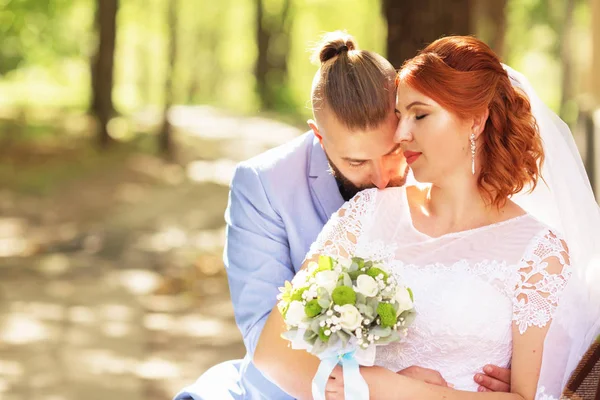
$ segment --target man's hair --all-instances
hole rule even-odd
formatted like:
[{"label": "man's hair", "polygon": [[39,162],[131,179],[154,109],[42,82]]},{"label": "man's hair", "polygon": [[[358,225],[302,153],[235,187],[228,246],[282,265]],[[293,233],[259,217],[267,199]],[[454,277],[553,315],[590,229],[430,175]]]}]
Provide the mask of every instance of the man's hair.
[{"label": "man's hair", "polygon": [[395,94],[395,69],[385,58],[375,53],[359,49],[353,37],[343,31],[335,31],[324,35],[313,56],[313,60],[320,63],[320,68],[314,79],[311,96],[313,111],[327,110],[333,113],[339,122],[352,130],[362,130],[374,128],[380,125],[393,109]]}]

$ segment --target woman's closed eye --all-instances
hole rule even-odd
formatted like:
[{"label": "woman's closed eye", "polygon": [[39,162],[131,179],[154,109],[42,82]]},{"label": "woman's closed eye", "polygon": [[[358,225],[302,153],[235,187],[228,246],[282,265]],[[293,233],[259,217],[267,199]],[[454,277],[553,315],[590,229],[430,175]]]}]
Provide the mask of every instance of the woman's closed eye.
[{"label": "woman's closed eye", "polygon": [[417,115],[415,116],[416,120],[421,120],[428,116],[428,114],[420,114],[422,115]]}]

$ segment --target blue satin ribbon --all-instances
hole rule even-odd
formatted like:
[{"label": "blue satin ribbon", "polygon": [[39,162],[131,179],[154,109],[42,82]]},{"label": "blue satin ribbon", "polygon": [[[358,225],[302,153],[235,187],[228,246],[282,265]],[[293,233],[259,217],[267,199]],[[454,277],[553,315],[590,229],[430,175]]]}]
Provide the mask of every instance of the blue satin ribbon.
[{"label": "blue satin ribbon", "polygon": [[354,351],[345,354],[329,357],[321,360],[318,370],[312,382],[312,392],[314,400],[325,400],[325,388],[330,375],[336,365],[340,364],[343,368],[344,390],[344,395],[346,400],[369,400],[369,389],[366,382],[360,373],[359,365],[354,356]]}]

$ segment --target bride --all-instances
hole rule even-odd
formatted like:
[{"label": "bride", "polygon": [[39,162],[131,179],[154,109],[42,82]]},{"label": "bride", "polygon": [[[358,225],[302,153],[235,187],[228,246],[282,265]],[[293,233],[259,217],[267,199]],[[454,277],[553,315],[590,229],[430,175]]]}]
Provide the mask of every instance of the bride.
[{"label": "bride", "polygon": [[[599,301],[590,290],[598,279],[598,266],[592,262],[599,243],[600,214],[568,128],[542,104],[523,76],[503,65],[485,43],[471,37],[446,37],[433,43],[404,65],[398,75],[396,110],[399,122],[395,140],[400,143],[416,180],[427,184],[382,190],[371,189],[359,193],[330,219],[307,256],[305,264],[322,254],[338,257],[360,257],[382,260],[414,291],[417,317],[404,342],[377,348],[376,366],[360,368],[374,399],[449,399],[502,398],[511,399],[558,398],[572,370],[598,330]],[[306,352],[292,350],[280,336],[286,329],[280,314],[275,310],[269,316],[254,356],[255,365],[268,377],[296,398],[311,398],[311,382],[320,361]],[[472,378],[485,363],[511,367],[511,393],[474,393],[478,387]],[[437,370],[453,388],[424,383],[394,372],[413,365]],[[342,370],[335,368],[327,386],[327,399],[344,399]]]}]

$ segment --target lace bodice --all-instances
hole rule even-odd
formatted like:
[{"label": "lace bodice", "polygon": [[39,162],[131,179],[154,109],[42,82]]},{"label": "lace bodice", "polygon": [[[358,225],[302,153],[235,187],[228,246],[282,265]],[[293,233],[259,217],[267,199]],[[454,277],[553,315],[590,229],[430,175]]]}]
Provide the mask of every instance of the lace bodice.
[{"label": "lace bodice", "polygon": [[[417,316],[404,342],[378,347],[376,364],[397,371],[413,365],[434,369],[458,389],[476,391],[477,385],[472,378],[488,363],[506,367],[511,363],[513,324],[522,335],[530,326],[543,327],[550,321],[570,272],[566,245],[559,235],[528,214],[496,224],[434,238],[418,231],[413,227],[404,187],[380,191],[373,189],[361,192],[334,215],[311,248],[309,255],[324,254],[334,257],[358,256],[385,262],[402,282],[411,288],[414,294]],[[557,270],[548,267],[548,261],[554,258],[559,261]]]}]

